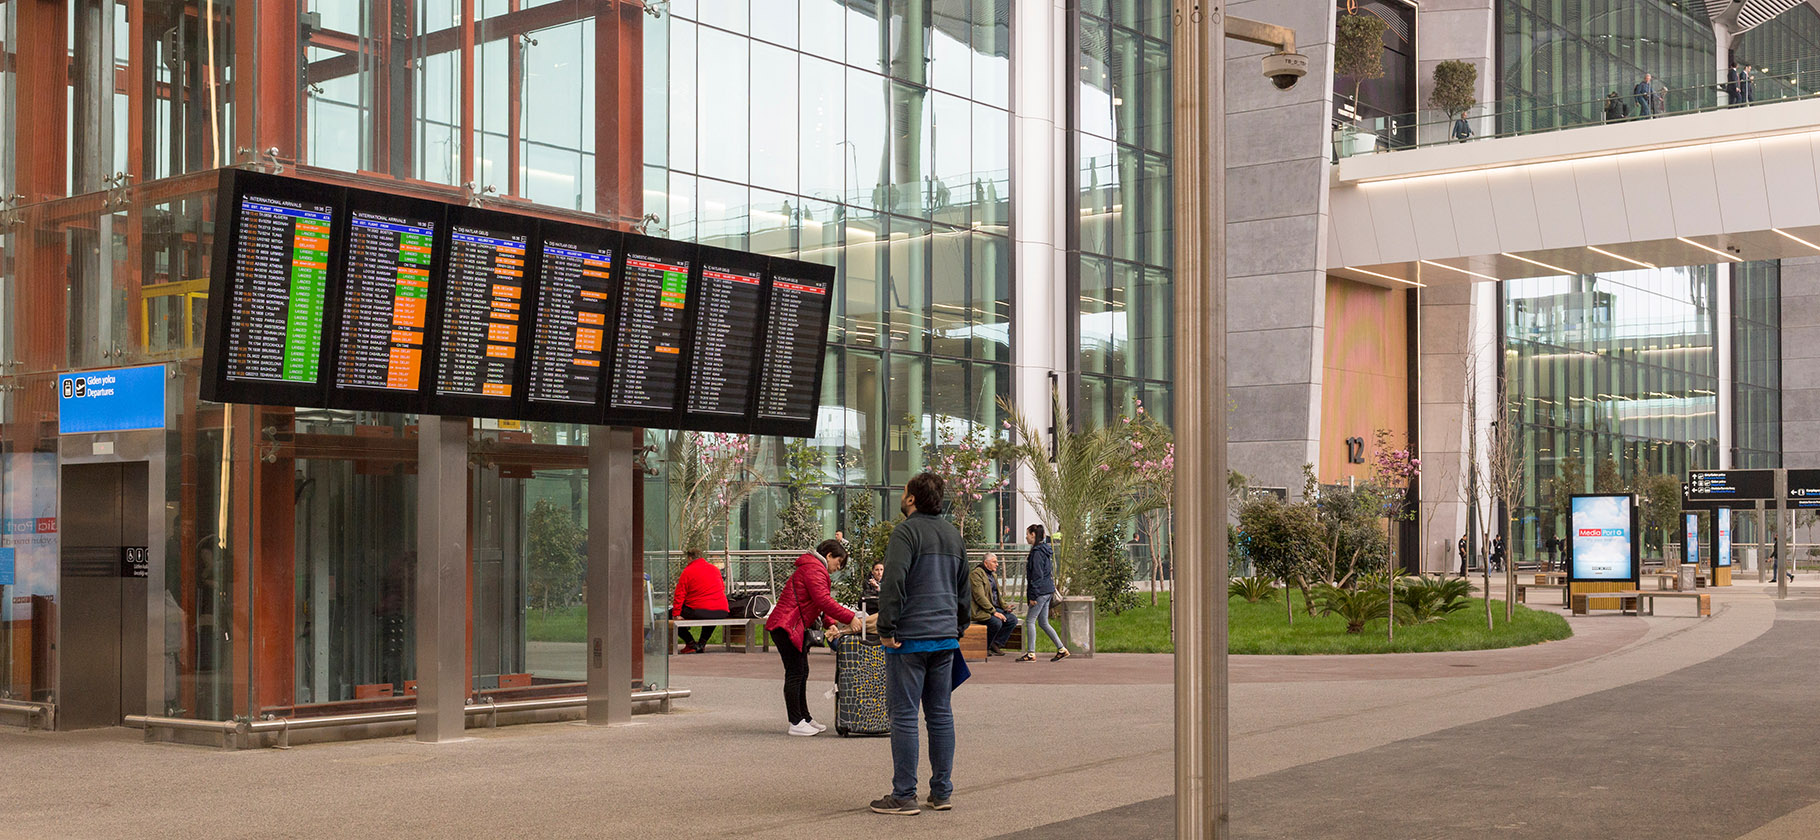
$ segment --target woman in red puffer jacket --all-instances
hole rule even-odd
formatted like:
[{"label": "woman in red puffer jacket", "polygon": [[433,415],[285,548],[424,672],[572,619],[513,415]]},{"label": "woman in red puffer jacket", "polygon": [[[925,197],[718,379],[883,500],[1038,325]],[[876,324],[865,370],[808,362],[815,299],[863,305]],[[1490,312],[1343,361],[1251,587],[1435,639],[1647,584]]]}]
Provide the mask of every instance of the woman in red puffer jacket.
[{"label": "woman in red puffer jacket", "polygon": [[856,614],[837,603],[831,593],[831,573],[844,568],[847,550],[838,540],[825,540],[813,551],[796,558],[794,571],[779,592],[776,603],[767,618],[765,626],[783,661],[785,672],[784,691],[787,713],[791,724],[788,735],[811,736],[825,730],[825,726],[812,720],[806,702],[806,685],[808,680],[807,631],[831,622],[850,626],[856,624]]}]

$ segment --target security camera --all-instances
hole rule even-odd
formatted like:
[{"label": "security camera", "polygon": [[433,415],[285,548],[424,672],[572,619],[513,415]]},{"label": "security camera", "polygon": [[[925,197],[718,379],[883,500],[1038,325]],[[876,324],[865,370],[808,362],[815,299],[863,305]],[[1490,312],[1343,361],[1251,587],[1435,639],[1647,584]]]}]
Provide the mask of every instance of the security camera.
[{"label": "security camera", "polygon": [[1307,73],[1308,59],[1305,55],[1294,52],[1278,52],[1265,56],[1262,61],[1262,71],[1264,76],[1270,79],[1274,86],[1281,90],[1289,90]]}]

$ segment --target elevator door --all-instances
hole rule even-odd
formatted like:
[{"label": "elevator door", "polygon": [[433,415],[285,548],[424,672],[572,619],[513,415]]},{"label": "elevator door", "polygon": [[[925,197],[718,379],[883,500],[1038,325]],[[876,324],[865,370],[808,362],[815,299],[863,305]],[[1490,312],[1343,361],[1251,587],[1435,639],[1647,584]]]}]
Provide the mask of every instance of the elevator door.
[{"label": "elevator door", "polygon": [[143,548],[147,545],[147,465],[144,461],[90,464],[66,464],[62,470],[62,506],[60,678],[57,718],[60,729],[118,726],[124,716],[145,714],[146,688],[147,578],[143,577]]}]

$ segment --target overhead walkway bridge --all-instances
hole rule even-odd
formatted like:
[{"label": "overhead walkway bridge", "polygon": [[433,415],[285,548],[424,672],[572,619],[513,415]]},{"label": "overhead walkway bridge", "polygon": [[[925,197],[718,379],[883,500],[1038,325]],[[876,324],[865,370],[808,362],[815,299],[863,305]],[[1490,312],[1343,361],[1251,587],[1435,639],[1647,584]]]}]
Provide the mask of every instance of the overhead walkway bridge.
[{"label": "overhead walkway bridge", "polygon": [[1820,255],[1820,99],[1807,98],[1531,134],[1425,145],[1405,150],[1343,158],[1332,170],[1327,258],[1332,273],[1382,285],[1493,280]]}]

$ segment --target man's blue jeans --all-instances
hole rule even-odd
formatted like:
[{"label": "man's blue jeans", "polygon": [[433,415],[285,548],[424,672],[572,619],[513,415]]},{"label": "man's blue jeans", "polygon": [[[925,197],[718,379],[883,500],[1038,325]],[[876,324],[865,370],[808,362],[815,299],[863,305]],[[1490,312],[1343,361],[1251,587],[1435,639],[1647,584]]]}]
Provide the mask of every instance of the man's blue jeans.
[{"label": "man's blue jeans", "polygon": [[929,753],[932,772],[929,783],[930,796],[947,799],[952,793],[951,773],[956,740],[951,706],[953,658],[959,651],[944,650],[931,652],[886,654],[886,675],[893,771],[893,797],[915,801],[919,758],[918,711],[920,707],[929,732]]}]

